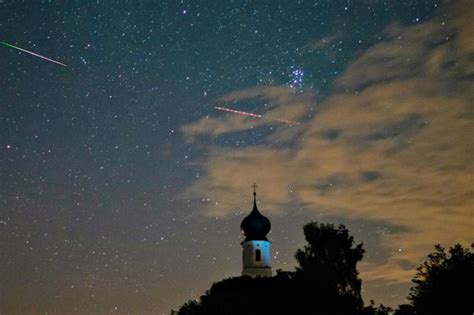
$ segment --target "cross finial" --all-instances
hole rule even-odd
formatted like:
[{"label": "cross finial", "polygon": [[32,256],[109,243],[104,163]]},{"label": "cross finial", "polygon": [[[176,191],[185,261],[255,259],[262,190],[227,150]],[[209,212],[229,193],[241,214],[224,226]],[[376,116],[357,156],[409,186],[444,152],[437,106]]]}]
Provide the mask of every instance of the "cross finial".
[{"label": "cross finial", "polygon": [[250,187],[253,187],[254,191],[253,190],[254,197],[256,194],[256,188],[258,187],[255,182],[254,182],[252,186]]},{"label": "cross finial", "polygon": [[253,190],[254,202],[254,209],[256,209],[256,188],[258,187],[255,182],[254,182],[252,186],[254,191]]}]

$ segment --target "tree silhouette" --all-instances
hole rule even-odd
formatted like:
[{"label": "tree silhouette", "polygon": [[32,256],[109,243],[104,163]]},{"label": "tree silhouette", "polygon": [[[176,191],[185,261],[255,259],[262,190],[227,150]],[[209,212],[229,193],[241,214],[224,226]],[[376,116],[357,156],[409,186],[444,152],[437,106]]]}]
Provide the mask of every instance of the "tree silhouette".
[{"label": "tree silhouette", "polygon": [[353,237],[349,235],[349,231],[342,225],[336,228],[331,224],[319,224],[315,222],[311,222],[304,226],[305,237],[308,243],[303,249],[296,252],[295,256],[299,264],[296,272],[278,271],[276,276],[269,278],[236,277],[217,282],[201,297],[199,302],[191,301],[183,305],[176,314],[182,315],[211,314],[307,314],[330,315],[364,315],[363,303],[360,294],[360,288],[361,284],[356,267],[357,262],[361,260],[364,252],[361,243],[353,248]]},{"label": "tree silhouette", "polygon": [[472,285],[474,282],[474,261],[473,244],[470,251],[468,248],[463,248],[460,244],[456,244],[446,253],[445,249],[439,245],[435,245],[435,251],[429,254],[427,260],[417,268],[417,273],[412,281],[416,284],[411,290],[409,297],[417,315],[442,314],[472,315],[474,312],[474,301],[472,297]]},{"label": "tree silhouette", "polygon": [[[320,224],[317,222],[310,222],[304,226],[304,232],[305,238],[308,243],[303,250],[298,249],[295,256],[299,264],[297,271],[297,275],[301,275],[307,282],[311,282],[316,289],[324,296],[332,297],[345,298],[346,302],[345,305],[350,305],[350,308],[356,312],[360,312],[363,308],[363,304],[361,296],[361,281],[358,277],[358,272],[356,268],[357,263],[362,259],[364,252],[362,243],[354,247],[354,240],[347,229],[344,225],[340,225],[336,228],[333,224]],[[329,299],[330,302],[336,302]]]},{"label": "tree silhouette", "polygon": [[364,310],[363,314],[366,315],[389,315],[393,313],[393,310],[389,307],[387,307],[382,304],[381,304],[377,307],[375,307],[375,304],[373,300],[371,300],[370,303],[370,305],[364,308]]},{"label": "tree silhouette", "polygon": [[445,314],[468,315],[474,314],[474,305],[470,289],[474,280],[474,245],[469,249],[457,244],[450,248],[447,254],[441,245],[436,245],[433,253],[429,254],[427,260],[417,268],[417,273],[413,280],[415,284],[409,296],[410,304],[400,305],[396,311],[382,305],[376,307],[373,301],[364,309],[361,294],[361,281],[358,277],[357,264],[363,257],[364,251],[361,244],[354,246],[354,240],[344,225],[336,227],[331,224],[320,224],[316,222],[310,222],[304,226],[304,233],[307,245],[297,250],[295,257],[299,265],[294,272],[277,270],[277,275],[269,278],[234,277],[217,282],[197,301],[193,299],[171,314],[183,315],[284,314],[351,315],[412,315]]},{"label": "tree silhouette", "polygon": [[401,304],[403,305],[399,305],[398,309],[395,311],[394,315],[414,315],[416,314],[414,309],[412,305],[406,304]]}]

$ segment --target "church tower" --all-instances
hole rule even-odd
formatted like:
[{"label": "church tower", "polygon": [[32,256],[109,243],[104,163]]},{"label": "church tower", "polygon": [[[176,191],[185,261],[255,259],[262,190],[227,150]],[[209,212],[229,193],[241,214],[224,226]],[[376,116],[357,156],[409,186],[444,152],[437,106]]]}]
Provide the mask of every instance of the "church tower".
[{"label": "church tower", "polygon": [[242,274],[243,276],[258,277],[272,277],[272,270],[270,264],[271,253],[270,246],[270,241],[266,238],[266,234],[270,231],[271,225],[269,219],[262,215],[259,211],[256,204],[256,184],[253,185],[254,190],[253,194],[254,198],[253,208],[250,214],[244,218],[241,224],[241,228],[242,232],[246,238],[242,243],[243,255],[243,269]]}]

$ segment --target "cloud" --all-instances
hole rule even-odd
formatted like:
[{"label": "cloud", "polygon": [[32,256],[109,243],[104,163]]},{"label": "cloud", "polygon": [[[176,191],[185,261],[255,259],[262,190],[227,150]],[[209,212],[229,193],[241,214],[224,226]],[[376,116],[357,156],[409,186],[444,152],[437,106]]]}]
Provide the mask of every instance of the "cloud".
[{"label": "cloud", "polygon": [[306,53],[312,53],[316,51],[324,49],[333,44],[333,43],[341,38],[341,34],[337,33],[329,36],[326,36],[320,39],[314,43],[312,43],[303,49]]},{"label": "cloud", "polygon": [[223,96],[218,100],[217,105],[238,110],[243,110],[235,104],[246,100],[255,100],[261,104],[265,105],[264,111],[254,112],[264,116],[261,118],[249,117],[231,113],[226,115],[222,118],[214,118],[206,117],[187,125],[182,126],[181,131],[188,142],[192,142],[198,137],[202,136],[214,138],[224,135],[254,128],[265,126],[272,124],[276,128],[284,126],[281,122],[276,124],[278,119],[288,120],[297,122],[303,119],[312,104],[313,96],[311,90],[304,93],[288,87],[265,86],[236,91]]},{"label": "cloud", "polygon": [[[242,193],[247,193],[251,182],[255,181],[260,185],[259,196],[264,202],[267,211],[283,215],[298,205],[319,213],[324,212],[352,219],[382,221],[406,228],[401,233],[386,235],[382,241],[389,258],[382,263],[368,262],[361,267],[363,279],[391,283],[407,283],[415,272],[406,266],[418,265],[435,243],[450,245],[456,242],[468,244],[472,241],[474,192],[473,184],[474,130],[474,45],[469,37],[472,26],[472,7],[467,0],[450,4],[449,10],[427,22],[412,26],[391,25],[387,30],[385,40],[369,48],[348,66],[337,82],[333,93],[324,100],[310,119],[316,101],[311,91],[299,95],[284,87],[253,88],[228,94],[220,102],[236,102],[249,99],[260,98],[270,103],[269,117],[277,115],[286,119],[300,119],[305,122],[298,127],[278,126],[257,146],[239,148],[212,144],[208,146],[209,157],[203,166],[204,175],[183,193],[184,198],[207,198],[211,200],[205,210],[207,216],[225,216],[237,211],[248,204],[242,202]],[[229,116],[222,119],[207,118],[183,127],[182,131],[189,141],[197,141],[198,136],[213,137],[229,135],[248,128],[248,118]],[[270,120],[254,123],[258,126],[269,124]]]}]

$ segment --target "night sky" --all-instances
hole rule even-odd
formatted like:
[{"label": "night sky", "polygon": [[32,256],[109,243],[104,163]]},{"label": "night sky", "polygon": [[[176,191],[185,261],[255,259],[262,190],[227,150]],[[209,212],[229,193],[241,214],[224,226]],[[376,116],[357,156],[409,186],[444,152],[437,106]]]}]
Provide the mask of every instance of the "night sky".
[{"label": "night sky", "polygon": [[[213,282],[242,273],[240,222],[252,207],[252,182],[256,182],[259,208],[272,222],[273,269],[293,270],[295,250],[304,245],[302,226],[312,220],[346,225],[359,242],[365,242],[366,253],[360,266],[364,299],[395,306],[405,301],[415,269],[437,242],[447,246],[460,242],[466,246],[473,241],[474,74],[473,9],[472,1],[334,1],[150,1],[26,1],[0,0],[0,40],[64,63],[64,67],[5,46],[0,46],[0,314],[166,314],[188,300],[198,298]],[[261,118],[215,110],[215,106],[258,114]]]}]

